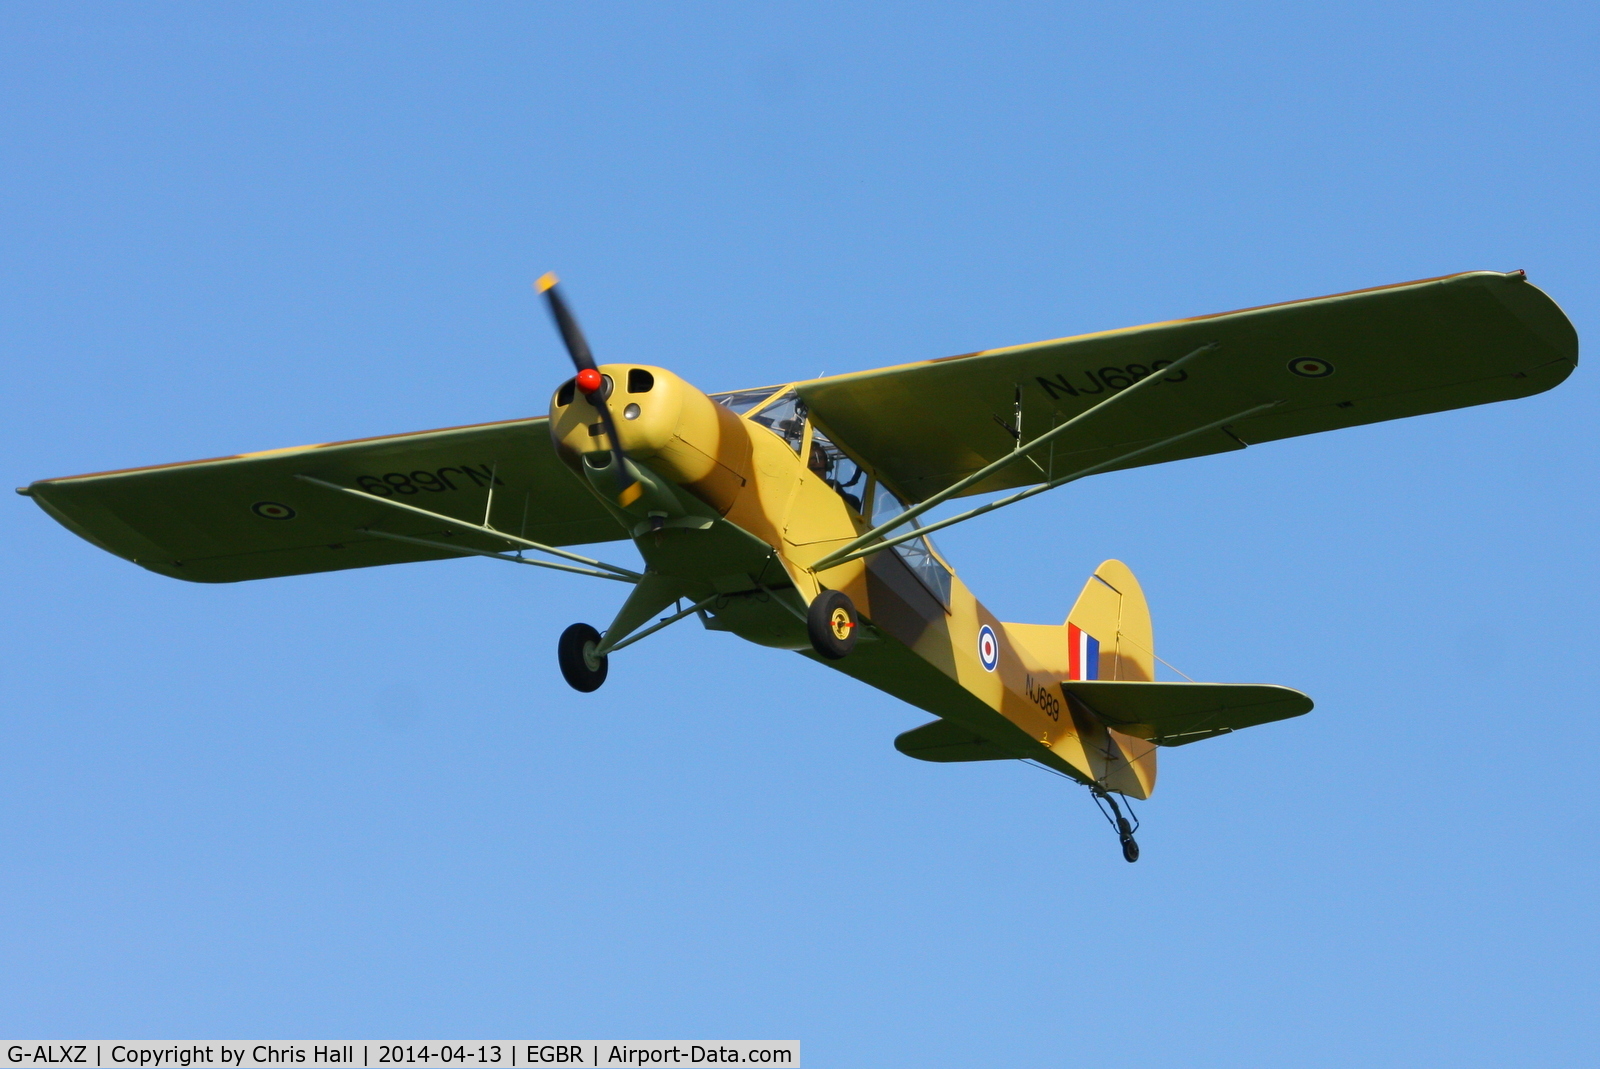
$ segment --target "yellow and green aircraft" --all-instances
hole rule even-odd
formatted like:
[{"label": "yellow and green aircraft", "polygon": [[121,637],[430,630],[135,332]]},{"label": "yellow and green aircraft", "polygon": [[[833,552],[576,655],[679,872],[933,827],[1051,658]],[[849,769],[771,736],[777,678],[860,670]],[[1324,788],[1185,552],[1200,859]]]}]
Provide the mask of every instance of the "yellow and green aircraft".
[{"label": "yellow and green aircraft", "polygon": [[[1151,617],[1138,581],[1118,560],[1098,566],[1062,625],[1003,623],[974,598],[927,536],[932,532],[1093,474],[1245,448],[1271,440],[1531,395],[1561,383],[1577,365],[1577,335],[1560,308],[1520,273],[1472,272],[1366,290],[709,396],[660,366],[597,364],[552,275],[539,282],[577,371],[554,391],[547,416],[38,481],[21,490],[66,527],[99,547],[163,575],[199,582],[224,582],[472,555],[618,581],[632,588],[605,631],[574,623],[558,640],[558,666],[574,689],[594,692],[606,679],[609,656],[686,616],[761,645],[797,651],[937,716],[894,740],[901,753],[932,762],[1027,759],[1088,786],[1133,862],[1139,849],[1117,798],[1147,799],[1155,783],[1156,751],[1310,711],[1309,697],[1282,686],[1156,681]],[[637,569],[603,562],[561,547],[631,539],[644,563]],[[919,517],[954,497],[999,495],[961,513],[926,523]]]}]

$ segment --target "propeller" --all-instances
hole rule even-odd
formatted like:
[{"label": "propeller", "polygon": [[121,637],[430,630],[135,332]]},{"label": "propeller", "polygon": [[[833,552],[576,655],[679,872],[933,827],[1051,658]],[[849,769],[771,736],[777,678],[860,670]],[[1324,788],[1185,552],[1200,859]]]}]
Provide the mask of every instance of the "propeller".
[{"label": "propeller", "polygon": [[643,488],[630,472],[606,398],[605,377],[599,372],[587,342],[574,316],[556,289],[558,279],[554,273],[547,273],[536,282],[535,289],[544,295],[565,345],[577,371],[575,385],[589,404],[597,410],[613,456],[618,487],[617,500],[620,505],[629,506],[641,496]]}]

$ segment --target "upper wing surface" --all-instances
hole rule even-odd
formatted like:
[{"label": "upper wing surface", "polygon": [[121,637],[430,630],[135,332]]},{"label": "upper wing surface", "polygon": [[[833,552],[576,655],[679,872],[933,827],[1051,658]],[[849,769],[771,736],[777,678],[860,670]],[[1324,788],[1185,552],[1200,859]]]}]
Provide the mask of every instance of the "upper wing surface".
[{"label": "upper wing surface", "polygon": [[449,528],[441,522],[297,480],[303,474],[479,524],[489,507],[489,523],[497,529],[556,546],[625,538],[625,532],[555,455],[545,417],[269,451],[186,463],[38,481],[26,490],[55,519],[94,544],[161,574],[198,582],[225,582],[450,557],[452,553],[362,534],[364,528],[493,550],[507,549],[506,544]]},{"label": "upper wing surface", "polygon": [[799,383],[797,388],[815,418],[843,445],[910,501],[919,501],[1014,450],[1014,407],[1020,389],[1022,441],[1028,441],[1205,344],[1221,346],[1047,447],[966,492],[981,493],[1034,483],[1092,466],[1267,402],[1283,402],[1274,409],[1115,466],[1133,467],[1242,448],[1249,444],[1535,394],[1559,384],[1577,365],[1577,335],[1560,308],[1520,273],[1473,272],[1362,291],[976,353]]}]

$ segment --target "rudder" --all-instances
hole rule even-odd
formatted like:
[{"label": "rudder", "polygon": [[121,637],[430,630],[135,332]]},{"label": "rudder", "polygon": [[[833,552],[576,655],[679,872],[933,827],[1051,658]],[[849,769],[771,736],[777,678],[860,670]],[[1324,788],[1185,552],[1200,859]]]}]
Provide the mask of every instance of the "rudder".
[{"label": "rudder", "polygon": [[[1155,677],[1153,631],[1148,605],[1139,583],[1125,563],[1109,559],[1097,567],[1081,591],[1064,624],[1068,642],[1068,680],[1151,682]],[[1069,693],[1067,697],[1095,779],[1107,789],[1140,799],[1149,797],[1156,780],[1156,748],[1152,742],[1122,734],[1097,715],[1079,715],[1091,712]]]}]

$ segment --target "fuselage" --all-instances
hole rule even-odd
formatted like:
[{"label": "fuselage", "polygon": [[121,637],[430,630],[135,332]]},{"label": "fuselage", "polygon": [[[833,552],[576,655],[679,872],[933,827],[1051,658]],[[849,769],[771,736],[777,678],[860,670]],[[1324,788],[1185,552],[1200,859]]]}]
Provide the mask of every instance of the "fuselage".
[{"label": "fuselage", "polygon": [[[973,732],[995,747],[994,756],[1034,759],[1076,779],[1145,798],[1155,782],[1154,746],[1108,729],[1068,699],[1058,684],[1070,676],[1065,626],[1004,624],[987,611],[925,538],[816,572],[813,564],[903,508],[893,491],[836,444],[811,419],[795,391],[781,387],[715,400],[664,368],[607,364],[603,392],[621,438],[621,457],[611,448],[595,406],[568,382],[552,397],[550,428],[556,451],[629,531],[646,563],[652,593],[633,613],[647,617],[679,597],[695,602],[715,597],[702,616],[706,625],[766,646],[796,650]],[[805,608],[823,588],[844,591],[855,604],[865,623],[855,650],[838,662],[814,657],[804,622]],[[619,464],[643,490],[619,502]]]}]

